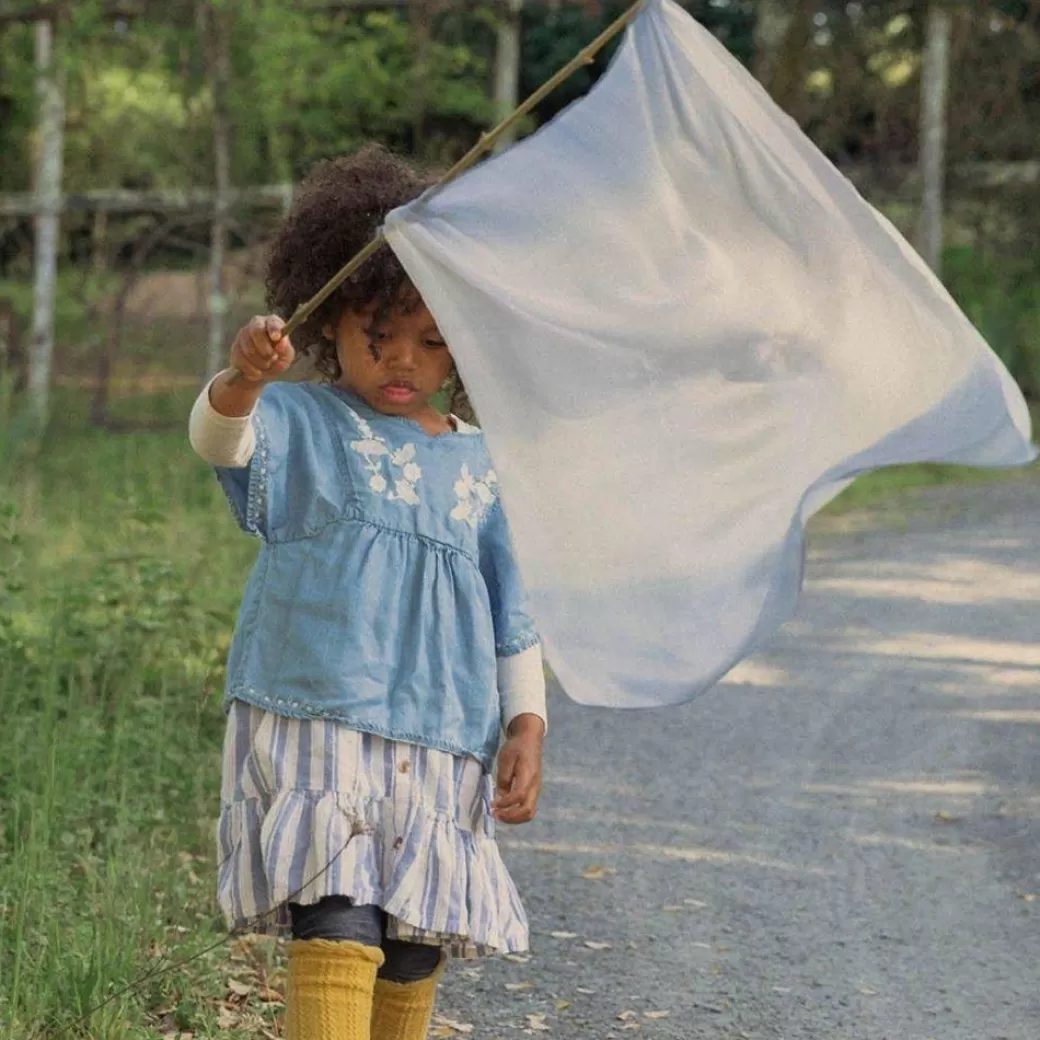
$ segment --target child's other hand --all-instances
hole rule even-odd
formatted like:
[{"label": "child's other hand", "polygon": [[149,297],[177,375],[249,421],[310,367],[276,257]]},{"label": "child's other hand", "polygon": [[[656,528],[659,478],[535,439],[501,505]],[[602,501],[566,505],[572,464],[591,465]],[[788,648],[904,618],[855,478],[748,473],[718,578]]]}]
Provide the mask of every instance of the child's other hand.
[{"label": "child's other hand", "polygon": [[544,723],[538,716],[525,714],[517,717],[510,723],[507,740],[499,753],[496,798],[492,804],[494,819],[507,824],[522,824],[535,819],[542,782],[542,752],[544,737]]},{"label": "child's other hand", "polygon": [[230,364],[241,373],[243,380],[254,383],[266,383],[289,368],[295,357],[295,351],[288,337],[282,335],[285,322],[279,316],[256,316],[239,331],[231,349]]}]

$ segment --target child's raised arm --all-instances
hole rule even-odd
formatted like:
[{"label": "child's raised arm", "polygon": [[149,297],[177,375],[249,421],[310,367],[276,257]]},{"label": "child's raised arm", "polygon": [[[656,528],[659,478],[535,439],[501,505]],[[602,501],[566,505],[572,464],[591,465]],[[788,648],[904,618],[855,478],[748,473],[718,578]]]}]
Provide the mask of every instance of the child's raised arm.
[{"label": "child's raised arm", "polygon": [[265,385],[286,369],[294,360],[294,350],[288,338],[280,335],[285,323],[277,316],[255,317],[238,332],[231,351],[230,362],[233,367],[221,372],[206,386],[193,407],[189,421],[189,440],[197,454],[206,462],[219,467],[243,467],[248,465],[255,448],[255,435],[250,419]]}]

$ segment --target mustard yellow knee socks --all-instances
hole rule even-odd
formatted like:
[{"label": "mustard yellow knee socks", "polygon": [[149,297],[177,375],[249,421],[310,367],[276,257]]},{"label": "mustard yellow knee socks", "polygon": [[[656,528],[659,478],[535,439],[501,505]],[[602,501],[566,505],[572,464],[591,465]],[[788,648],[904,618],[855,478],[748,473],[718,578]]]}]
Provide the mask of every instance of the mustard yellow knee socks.
[{"label": "mustard yellow knee socks", "polygon": [[289,944],[289,967],[286,1009],[286,1040],[370,1040],[376,974],[384,959],[383,952],[378,948],[351,942],[319,940],[295,940]]},{"label": "mustard yellow knee socks", "polygon": [[433,1012],[437,988],[444,969],[445,960],[442,955],[441,963],[432,976],[416,982],[400,983],[380,979],[376,980],[371,1026],[371,1040],[425,1040]]}]

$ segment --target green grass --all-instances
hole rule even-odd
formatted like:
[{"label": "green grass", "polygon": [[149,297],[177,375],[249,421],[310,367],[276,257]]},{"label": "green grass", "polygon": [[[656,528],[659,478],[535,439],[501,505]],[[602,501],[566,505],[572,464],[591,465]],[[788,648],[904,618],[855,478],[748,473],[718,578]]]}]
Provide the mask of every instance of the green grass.
[{"label": "green grass", "polygon": [[[237,531],[210,472],[190,454],[182,427],[194,391],[121,402],[121,414],[176,419],[182,426],[168,432],[113,434],[88,429],[83,394],[59,393],[53,426],[35,461],[20,455],[0,431],[0,743],[0,1037],[22,1040],[59,1036],[111,1040],[191,1033],[195,1038],[261,1036],[257,1026],[275,1016],[278,1002],[261,1003],[258,994],[268,982],[278,989],[278,951],[272,943],[239,943],[152,977],[134,991],[112,998],[132,980],[217,942],[224,931],[213,898],[213,828],[217,816],[223,662],[244,580],[255,554],[255,543]],[[995,479],[992,471],[916,466],[883,471],[857,481],[827,512],[871,507],[904,489],[954,481]],[[251,985],[254,991],[232,1006],[226,1001],[230,977]]]},{"label": "green grass", "polygon": [[883,506],[891,510],[895,508],[899,499],[925,488],[947,485],[981,485],[1010,480],[1033,479],[1037,467],[993,470],[932,464],[916,464],[882,469],[862,476],[822,511],[822,516],[837,516],[860,510],[872,510]]},{"label": "green grass", "polygon": [[1040,255],[1035,251],[1025,251],[1018,257],[998,255],[969,247],[956,247],[946,250],[944,257],[944,279],[952,295],[1006,365],[1024,392],[1033,400],[1040,399]]},{"label": "green grass", "polygon": [[[232,962],[226,949],[149,981],[139,991],[119,997],[81,1024],[79,1017],[167,958],[182,959],[219,938],[224,928],[212,900],[213,826],[216,818],[222,718],[219,702],[223,662],[241,588],[256,546],[235,529],[207,468],[191,458],[182,432],[123,436],[76,430],[60,417],[36,464],[8,465],[0,478],[0,672],[4,725],[0,730],[0,1021],[3,1037],[154,1037],[174,1027],[199,1037],[217,1036],[220,1020],[233,1021],[223,1002],[229,975],[264,968],[269,951],[261,950],[252,960]],[[184,415],[184,401],[163,406]]]}]

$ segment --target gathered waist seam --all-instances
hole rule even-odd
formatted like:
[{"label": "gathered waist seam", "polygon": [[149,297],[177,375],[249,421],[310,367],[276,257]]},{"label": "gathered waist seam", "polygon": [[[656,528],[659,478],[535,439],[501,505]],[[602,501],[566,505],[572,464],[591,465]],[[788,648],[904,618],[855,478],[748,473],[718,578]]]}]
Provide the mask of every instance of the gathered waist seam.
[{"label": "gathered waist seam", "polygon": [[354,524],[423,544],[429,547],[462,557],[471,562],[476,563],[473,554],[463,548],[430,536],[408,531],[362,516],[343,515],[324,523],[316,529],[293,537],[269,537],[266,543],[272,547],[312,540],[318,537],[331,527],[343,524]]}]

